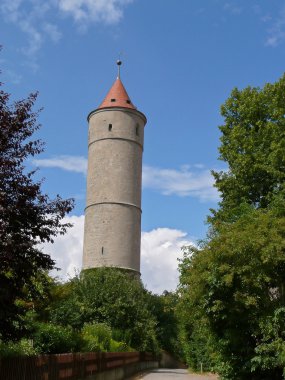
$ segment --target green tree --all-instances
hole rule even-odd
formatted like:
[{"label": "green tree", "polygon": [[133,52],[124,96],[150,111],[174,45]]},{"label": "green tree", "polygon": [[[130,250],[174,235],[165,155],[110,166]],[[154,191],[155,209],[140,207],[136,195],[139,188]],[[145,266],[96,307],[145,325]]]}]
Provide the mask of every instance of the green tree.
[{"label": "green tree", "polygon": [[149,293],[148,308],[155,317],[157,321],[157,337],[159,344],[162,349],[167,351],[172,354],[179,359],[182,355],[178,333],[178,322],[176,314],[176,308],[178,301],[177,294],[172,292],[164,291],[162,295],[150,294]]},{"label": "green tree", "polygon": [[19,337],[23,328],[23,322],[22,318],[25,313],[25,302],[39,295],[37,290],[39,272],[53,269],[55,262],[40,250],[39,243],[52,242],[54,237],[60,234],[64,234],[69,224],[63,223],[62,219],[73,207],[73,200],[64,200],[57,196],[53,201],[41,191],[42,182],[33,178],[34,171],[28,171],[25,165],[27,159],[43,152],[43,143],[39,140],[32,140],[32,135],[41,127],[37,122],[38,112],[33,112],[33,107],[36,100],[37,94],[32,94],[26,99],[11,103],[8,94],[4,92],[0,82],[0,233],[0,334],[3,339],[14,339]]},{"label": "green tree", "polygon": [[[279,379],[281,375],[280,362],[271,367],[271,373],[268,378],[262,370],[262,366],[252,365],[252,359],[256,362],[261,341],[264,337],[264,321],[271,319],[274,314],[280,307],[284,307],[285,257],[284,253],[285,245],[285,217],[277,217],[273,211],[253,210],[241,216],[235,223],[222,225],[219,232],[199,249],[192,247],[185,252],[185,258],[181,265],[181,306],[184,310],[182,321],[188,334],[190,349],[195,352],[199,351],[199,341],[204,342],[210,338],[209,344],[205,344],[202,354],[209,359],[211,364],[226,379]],[[189,364],[197,368],[201,359],[190,352]],[[275,340],[273,333],[267,342],[271,343]],[[284,340],[284,330],[278,334]],[[274,371],[278,374],[274,378]]]},{"label": "green tree", "polygon": [[257,208],[267,208],[276,195],[284,194],[285,168],[285,74],[275,83],[266,85],[262,88],[256,88],[248,87],[243,90],[234,89],[230,96],[221,108],[221,114],[224,119],[224,124],[220,126],[221,135],[220,158],[228,164],[228,171],[213,172],[215,179],[215,185],[222,195],[219,209],[214,212],[214,219],[219,222],[223,220],[232,221],[242,213],[242,205],[245,203]]},{"label": "green tree", "polygon": [[261,337],[255,349],[255,356],[251,359],[251,364],[254,371],[258,371],[262,373],[266,373],[269,379],[281,377],[280,374],[283,373],[283,379],[285,376],[285,307],[280,307],[275,309],[271,315],[267,316],[260,320],[259,325],[261,333]]},{"label": "green tree", "polygon": [[80,331],[85,323],[104,323],[111,327],[114,334],[113,338],[117,341],[122,341],[132,348],[142,351],[158,351],[158,345],[156,335],[156,320],[149,310],[148,305],[148,293],[143,287],[140,281],[131,277],[131,275],[114,268],[98,268],[83,271],[69,283],[61,286],[64,292],[64,296],[59,296],[50,307],[50,320],[51,322],[70,326]]},{"label": "green tree", "polygon": [[285,277],[285,138],[285,74],[278,82],[259,88],[234,89],[229,98],[221,108],[224,124],[220,127],[221,133],[220,158],[228,164],[228,170],[221,172],[214,172],[215,184],[221,195],[221,199],[218,210],[212,210],[207,239],[200,244],[199,248],[189,246],[181,263],[179,315],[184,348],[188,363],[197,369],[200,361],[206,361],[221,374],[223,379],[281,379],[284,367],[284,350],[285,332],[282,318],[285,305],[284,295]]},{"label": "green tree", "polygon": [[75,333],[69,326],[66,327],[49,323],[37,323],[35,326],[35,330],[32,336],[35,350],[39,353],[55,354],[59,353],[74,352],[78,350],[80,346],[81,342],[79,335]]}]

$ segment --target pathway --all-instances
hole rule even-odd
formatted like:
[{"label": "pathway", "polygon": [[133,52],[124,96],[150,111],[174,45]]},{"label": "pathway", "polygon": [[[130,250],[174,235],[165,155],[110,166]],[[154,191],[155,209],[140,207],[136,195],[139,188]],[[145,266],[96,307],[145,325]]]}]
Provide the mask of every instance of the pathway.
[{"label": "pathway", "polygon": [[142,379],[149,380],[169,380],[173,379],[182,380],[217,380],[218,378],[214,375],[209,375],[189,374],[189,372],[185,369],[173,369],[159,368],[161,369],[156,369],[152,370],[145,374],[137,375],[134,379],[138,380]]}]

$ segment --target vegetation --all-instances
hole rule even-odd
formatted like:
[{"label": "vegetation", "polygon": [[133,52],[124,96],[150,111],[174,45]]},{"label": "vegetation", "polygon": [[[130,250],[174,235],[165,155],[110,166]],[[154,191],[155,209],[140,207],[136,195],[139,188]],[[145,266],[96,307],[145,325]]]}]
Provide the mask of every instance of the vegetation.
[{"label": "vegetation", "polygon": [[221,108],[221,114],[224,118],[224,125],[219,127],[222,133],[220,149],[220,159],[228,163],[229,171],[213,172],[215,179],[215,185],[220,192],[222,197],[219,209],[213,212],[213,217],[209,219],[216,229],[217,224],[224,221],[233,222],[243,211],[244,204],[248,204],[257,209],[266,209],[276,201],[276,197],[283,200],[285,177],[285,156],[284,152],[285,144],[284,127],[285,97],[285,74],[279,81],[273,84],[266,84],[262,89],[249,87],[241,91],[236,88],[232,91],[231,95]]},{"label": "vegetation", "polygon": [[39,140],[31,140],[32,135],[39,127],[36,122],[37,114],[32,111],[36,95],[10,105],[8,94],[0,90],[0,175],[2,180],[0,186],[0,356],[83,351],[146,351],[157,352],[164,348],[179,358],[184,358],[190,367],[196,370],[214,370],[225,380],[275,380],[285,378],[285,74],[278,82],[259,88],[234,89],[221,109],[224,123],[221,127],[220,159],[227,163],[229,170],[213,173],[221,198],[218,208],[210,213],[208,237],[197,246],[184,247],[184,259],[180,263],[180,284],[177,292],[153,295],[144,288],[139,280],[116,268],[101,268],[86,270],[64,284],[57,283],[48,276],[47,272],[55,263],[38,249],[38,242],[52,241],[55,236],[65,232],[69,224],[62,223],[62,217],[72,209],[72,200],[51,199],[41,192],[41,183],[33,180],[33,172],[27,172],[24,163],[27,158],[41,152],[44,147]]},{"label": "vegetation", "polygon": [[285,374],[285,342],[284,315],[285,299],[284,295],[285,275],[285,205],[284,200],[285,168],[285,75],[277,83],[265,85],[262,89],[258,88],[234,89],[230,97],[222,107],[221,112],[225,122],[220,128],[222,133],[220,151],[220,158],[228,163],[228,171],[214,173],[217,187],[221,194],[221,200],[218,210],[212,210],[208,236],[198,247],[187,247],[184,251],[184,258],[180,265],[181,274],[179,316],[181,323],[181,334],[186,360],[191,367],[199,369],[201,361],[207,367],[216,370],[223,379],[281,379]]},{"label": "vegetation", "polygon": [[2,90],[2,84],[0,83],[0,180],[0,281],[1,285],[0,292],[0,334],[4,340],[17,338],[24,333],[22,319],[31,301],[35,298],[40,297],[44,286],[43,275],[39,286],[39,278],[42,272],[52,269],[54,265],[54,261],[40,250],[38,243],[52,242],[54,237],[60,234],[64,234],[69,224],[63,223],[62,219],[73,207],[73,200],[64,200],[57,196],[53,201],[41,191],[41,182],[33,179],[34,171],[27,171],[25,163],[29,157],[34,156],[43,151],[43,143],[39,140],[31,140],[32,135],[41,127],[37,122],[38,112],[32,111],[37,95],[32,93],[27,99],[15,102],[11,104],[7,93]]},{"label": "vegetation", "polygon": [[128,346],[140,351],[158,351],[158,344],[156,336],[156,321],[148,308],[148,294],[140,282],[134,278],[130,278],[130,275],[114,268],[98,268],[84,271],[63,287],[68,289],[63,292],[64,298],[60,296],[49,306],[50,322],[58,324],[68,325],[77,330],[81,330],[86,323],[104,323],[111,327],[113,332],[113,338],[117,341],[125,342]]},{"label": "vegetation", "polygon": [[42,181],[35,180],[35,171],[28,171],[27,161],[43,151],[44,143],[32,137],[40,127],[37,121],[38,112],[32,111],[38,94],[32,94],[26,99],[12,103],[8,94],[3,90],[0,82],[0,266],[0,356],[25,355],[40,353],[55,353],[92,350],[105,351],[130,351],[134,350],[158,352],[160,348],[175,349],[175,336],[176,332],[174,322],[175,297],[168,293],[161,297],[153,295],[145,290],[140,281],[121,271],[110,268],[103,268],[96,270],[88,270],[64,284],[59,284],[49,277],[48,273],[55,265],[51,257],[41,251],[39,243],[50,242],[59,234],[64,234],[70,225],[63,222],[63,218],[73,208],[73,200],[62,200],[59,195],[53,201],[41,191]]},{"label": "vegetation", "polygon": [[154,295],[149,292],[148,302],[147,306],[149,311],[153,314],[156,320],[156,333],[160,348],[172,354],[178,358],[182,357],[181,346],[178,337],[178,321],[176,313],[176,310],[178,302],[178,298],[177,293],[167,292],[169,291],[164,291],[163,295]]},{"label": "vegetation", "polygon": [[0,358],[2,357],[6,357],[25,356],[36,355],[37,351],[34,349],[32,340],[23,338],[21,340],[16,342],[10,341],[5,341],[7,342],[0,341]]}]

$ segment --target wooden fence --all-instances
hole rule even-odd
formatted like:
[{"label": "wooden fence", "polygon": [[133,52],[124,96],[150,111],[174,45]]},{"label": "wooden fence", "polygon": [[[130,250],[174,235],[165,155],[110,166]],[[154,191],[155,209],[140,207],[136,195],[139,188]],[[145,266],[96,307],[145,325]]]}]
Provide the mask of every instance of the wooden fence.
[{"label": "wooden fence", "polygon": [[151,362],[156,360],[153,355],[146,353],[133,352],[121,353],[95,353],[74,353],[50,355],[43,355],[28,357],[4,358],[0,359],[0,380],[77,380],[90,379],[97,374],[100,373],[113,370],[117,368],[132,366],[135,368],[135,363],[146,362]]}]

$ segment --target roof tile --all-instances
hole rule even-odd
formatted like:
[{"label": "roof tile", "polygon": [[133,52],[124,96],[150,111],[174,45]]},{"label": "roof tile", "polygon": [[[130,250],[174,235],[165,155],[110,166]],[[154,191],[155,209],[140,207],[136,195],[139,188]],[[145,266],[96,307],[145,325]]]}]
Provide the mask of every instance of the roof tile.
[{"label": "roof tile", "polygon": [[136,108],[132,103],[122,82],[119,77],[115,80],[115,81],[104,100],[103,101],[98,108],[99,109],[103,108],[116,107],[121,107],[125,108],[136,109]]}]

